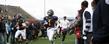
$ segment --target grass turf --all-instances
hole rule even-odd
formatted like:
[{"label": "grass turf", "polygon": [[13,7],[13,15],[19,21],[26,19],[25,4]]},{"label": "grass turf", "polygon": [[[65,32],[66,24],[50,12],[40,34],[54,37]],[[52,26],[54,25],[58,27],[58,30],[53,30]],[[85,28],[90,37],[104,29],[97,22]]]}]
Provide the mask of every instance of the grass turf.
[{"label": "grass turf", "polygon": [[[39,39],[37,40],[33,40],[30,42],[28,43],[31,44],[50,44],[48,40],[48,39],[37,38]],[[73,35],[67,35],[65,40],[64,43],[67,44],[75,44],[75,36]],[[58,39],[55,40],[55,44],[61,44],[61,39],[56,38]]]}]

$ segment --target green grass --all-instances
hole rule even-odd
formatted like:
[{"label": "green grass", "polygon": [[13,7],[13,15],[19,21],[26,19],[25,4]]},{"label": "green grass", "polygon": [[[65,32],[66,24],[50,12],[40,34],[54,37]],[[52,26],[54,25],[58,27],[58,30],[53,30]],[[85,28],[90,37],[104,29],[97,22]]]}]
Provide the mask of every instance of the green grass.
[{"label": "green grass", "polygon": [[[49,44],[49,43],[48,39],[37,38],[39,39],[37,40],[32,40],[31,43],[28,44]],[[74,35],[67,35],[64,43],[67,44],[75,44],[75,39]],[[61,44],[61,39],[56,39],[55,42],[55,44]]]}]

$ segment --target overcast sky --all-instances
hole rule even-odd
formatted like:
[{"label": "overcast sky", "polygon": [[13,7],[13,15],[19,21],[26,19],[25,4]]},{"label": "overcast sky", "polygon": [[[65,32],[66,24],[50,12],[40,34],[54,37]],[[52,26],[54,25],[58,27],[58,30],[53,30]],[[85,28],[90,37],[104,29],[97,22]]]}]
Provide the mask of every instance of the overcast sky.
[{"label": "overcast sky", "polygon": [[[0,4],[1,4],[5,5],[3,4],[15,6],[19,6],[24,9],[24,10],[30,14],[34,17],[38,19],[42,19],[42,18],[48,14],[45,15],[45,14],[49,9],[53,9],[55,13],[54,15],[60,17],[66,16],[71,17],[75,17],[77,14],[77,10],[81,9],[80,8],[80,5],[83,0],[0,0]],[[44,5],[45,5],[45,6],[44,7]],[[45,12],[44,13],[44,11],[45,11]]]}]

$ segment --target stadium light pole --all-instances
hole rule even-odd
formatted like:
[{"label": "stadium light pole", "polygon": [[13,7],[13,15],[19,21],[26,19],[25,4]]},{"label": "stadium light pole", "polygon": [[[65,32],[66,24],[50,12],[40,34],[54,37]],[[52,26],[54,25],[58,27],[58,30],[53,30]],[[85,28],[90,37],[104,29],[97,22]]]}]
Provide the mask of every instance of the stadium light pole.
[{"label": "stadium light pole", "polygon": [[46,0],[44,0],[44,16],[46,16]]},{"label": "stadium light pole", "polygon": [[4,14],[7,15],[7,11],[6,2],[8,0],[5,0],[4,10]]},{"label": "stadium light pole", "polygon": [[4,11],[5,13],[6,11],[5,12],[6,9],[6,0],[5,0]]},{"label": "stadium light pole", "polygon": [[7,4],[7,0],[5,0],[4,8],[3,11],[3,15],[5,23],[9,22],[8,21],[8,16],[7,11],[8,13],[6,2]]},{"label": "stadium light pole", "polygon": [[[20,6],[20,0],[18,0],[17,3],[17,8],[19,8]],[[17,9],[17,13],[19,13],[18,9]]]}]

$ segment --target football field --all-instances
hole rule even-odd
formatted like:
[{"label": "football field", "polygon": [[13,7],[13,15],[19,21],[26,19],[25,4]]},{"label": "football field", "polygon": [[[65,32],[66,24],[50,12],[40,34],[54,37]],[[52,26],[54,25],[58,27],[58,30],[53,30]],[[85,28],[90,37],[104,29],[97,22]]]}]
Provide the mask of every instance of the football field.
[{"label": "football field", "polygon": [[[33,40],[30,42],[28,43],[31,44],[50,44],[48,40],[49,39],[38,38],[37,40]],[[75,44],[75,36],[73,35],[67,35],[64,43],[67,44]],[[55,40],[55,44],[61,44],[61,39],[56,38],[58,39]]]}]

